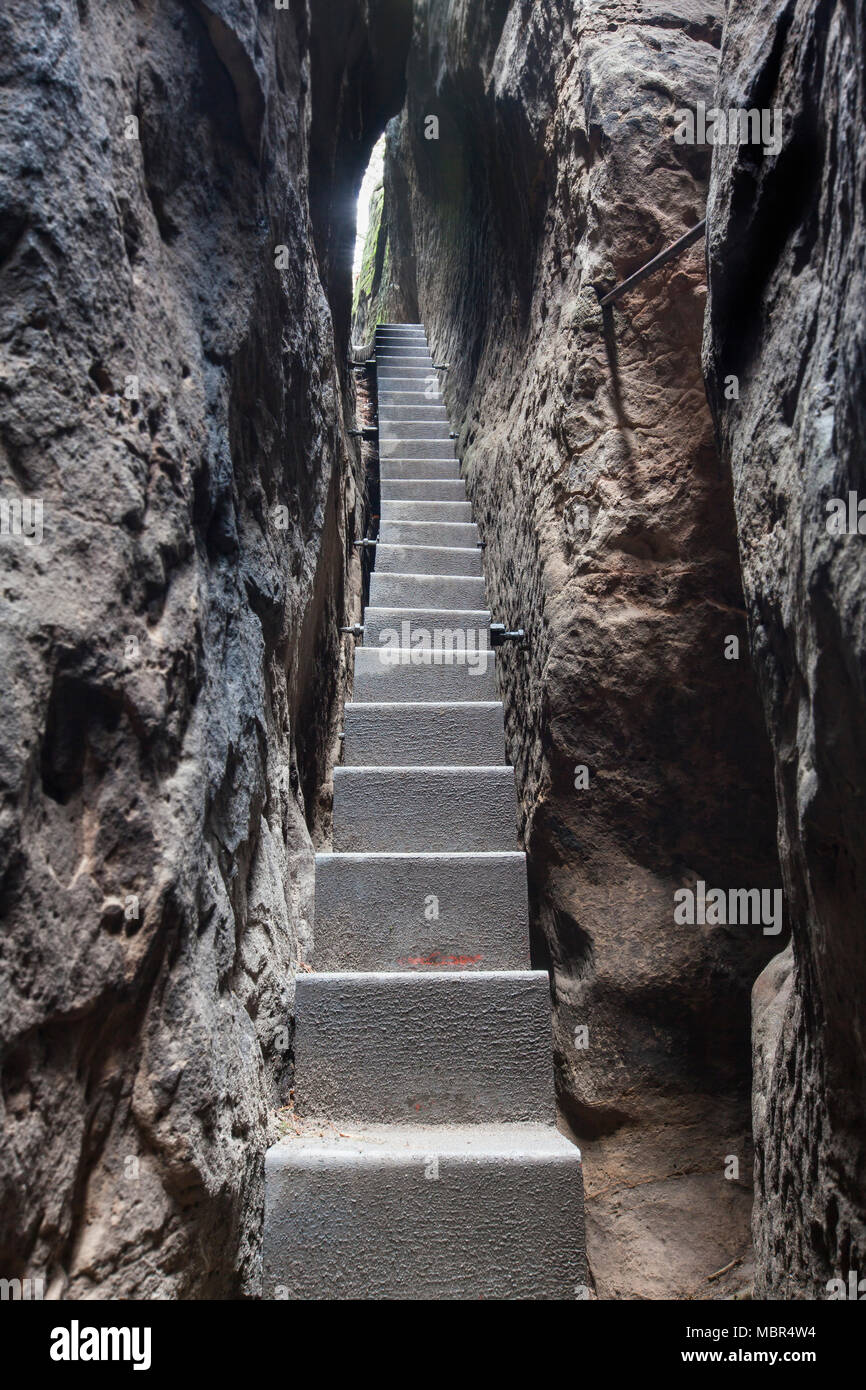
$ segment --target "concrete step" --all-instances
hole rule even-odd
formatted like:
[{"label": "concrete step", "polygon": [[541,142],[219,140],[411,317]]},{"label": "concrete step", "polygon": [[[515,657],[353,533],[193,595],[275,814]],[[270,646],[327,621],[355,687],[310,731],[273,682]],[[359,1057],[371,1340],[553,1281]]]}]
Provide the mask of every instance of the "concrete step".
[{"label": "concrete step", "polygon": [[386,390],[380,389],[378,393],[379,409],[387,408],[392,410],[401,406],[413,406],[419,409],[425,408],[429,405],[436,409],[441,404],[442,398],[438,390],[430,391],[422,389],[392,390]]},{"label": "concrete step", "polygon": [[265,1300],[574,1300],[587,1283],[580,1151],[552,1126],[514,1125],[371,1127],[343,1136],[337,1131],[285,1139],[268,1151],[265,1166],[265,1230],[262,1295]]},{"label": "concrete step", "polygon": [[466,492],[464,480],[458,477],[453,479],[431,478],[395,479],[382,480],[380,487],[380,497],[382,501],[416,500],[421,501],[461,501],[466,499]]},{"label": "concrete step", "polygon": [[404,395],[411,393],[424,400],[441,401],[440,387],[436,374],[424,373],[417,373],[412,375],[396,375],[388,378],[387,382],[380,381],[380,401],[385,391],[391,395]]},{"label": "concrete step", "polygon": [[470,502],[451,502],[388,500],[383,499],[380,504],[380,521],[439,523],[444,522],[459,522],[468,523],[472,521]]},{"label": "concrete step", "polygon": [[429,439],[450,441],[450,427],[447,420],[427,420],[407,421],[403,420],[391,421],[384,420],[380,419],[379,431],[380,443],[384,439],[412,440],[417,439]]},{"label": "concrete step", "polygon": [[460,477],[460,466],[457,460],[453,458],[437,460],[397,460],[385,459],[380,462],[380,479],[383,483],[403,479],[455,479]]},{"label": "concrete step", "polygon": [[422,351],[425,355],[425,361],[432,366],[435,360],[430,345],[420,342],[402,344],[388,343],[376,343],[376,355],[377,377],[379,368],[383,363],[386,368],[393,365],[392,358],[401,356],[404,349]]},{"label": "concrete step", "polygon": [[383,573],[468,575],[478,577],[483,576],[482,551],[478,547],[448,548],[439,546],[391,545],[380,541],[376,553],[376,572]]},{"label": "concrete step", "polygon": [[421,338],[399,334],[379,334],[375,340],[375,351],[378,357],[379,349],[389,352],[428,352],[430,345],[425,338]]},{"label": "concrete step", "polygon": [[348,1136],[335,1131],[285,1139],[268,1151],[265,1166],[265,1230],[262,1297],[266,1300],[480,1300],[573,1301],[587,1282],[580,1151],[552,1126],[514,1125],[365,1127]]},{"label": "concrete step", "polygon": [[301,973],[295,981],[295,1103],[301,1118],[321,1117],[344,1124],[517,1122],[553,1124],[555,1117],[549,983],[546,971],[466,972]]},{"label": "concrete step", "polygon": [[344,710],[343,766],[461,766],[502,766],[506,764],[502,704],[496,701],[473,703],[348,703]]},{"label": "concrete step", "polygon": [[353,697],[356,702],[402,702],[431,701],[458,702],[495,701],[500,698],[496,676],[496,657],[493,651],[478,651],[472,658],[434,654],[432,661],[426,653],[371,647],[355,647]]},{"label": "concrete step", "polygon": [[400,544],[442,547],[476,547],[479,539],[477,526],[473,523],[445,522],[414,522],[386,521],[382,520],[379,529],[379,539],[382,544]]},{"label": "concrete step", "polygon": [[370,577],[370,606],[380,608],[414,609],[479,610],[484,609],[486,596],[484,579],[476,576],[432,574],[397,574],[377,570]]},{"label": "concrete step", "polygon": [[[400,358],[403,351],[403,345],[389,343],[389,344],[376,344],[376,358],[377,370],[380,365],[388,367],[393,365],[394,358]],[[409,345],[424,353],[424,364],[433,368],[433,357],[428,345],[420,343]]]},{"label": "concrete step", "polygon": [[454,442],[446,438],[415,437],[411,438],[380,437],[379,446],[380,459],[408,459],[412,458],[431,459],[452,459],[456,458]]},{"label": "concrete step", "polygon": [[364,645],[368,648],[395,647],[399,648],[449,651],[490,649],[490,610],[417,609],[367,606],[364,615]]},{"label": "concrete step", "polygon": [[[441,402],[441,397],[436,393],[421,390],[417,392],[402,391],[395,392],[383,399],[380,394],[379,413],[400,409],[415,408],[419,413],[416,418],[423,418],[420,412],[424,411],[445,409]],[[397,406],[389,403],[393,401],[402,401],[403,405]],[[394,420],[398,417],[391,415]]]},{"label": "concrete step", "polygon": [[528,916],[525,855],[517,852],[453,854],[320,854],[316,856],[314,959],[321,970],[366,970],[529,969]]},{"label": "concrete step", "polygon": [[405,394],[411,391],[425,400],[440,403],[442,399],[439,389],[439,384],[430,374],[417,371],[410,375],[395,375],[388,383],[388,389],[397,394]]},{"label": "concrete step", "polygon": [[429,370],[433,369],[433,363],[431,355],[426,348],[394,348],[376,347],[377,373],[389,369],[402,369],[403,367],[418,368]]},{"label": "concrete step", "polygon": [[390,424],[397,422],[403,422],[432,421],[438,424],[449,422],[445,406],[435,402],[425,402],[391,405],[380,401],[378,412],[380,425],[384,422]]},{"label": "concrete step", "polygon": [[496,766],[346,767],[334,768],[333,843],[334,852],[385,851],[442,851],[509,850],[517,848],[517,806],[513,768]]},{"label": "concrete step", "polygon": [[[444,384],[441,380],[442,373],[436,369],[430,351],[424,350],[423,355],[409,355],[395,349],[384,347],[378,347],[376,361],[376,384],[379,395],[391,388],[389,377],[406,373],[412,375],[420,371],[427,375],[435,376],[438,392]],[[417,382],[412,389],[418,389]]]},{"label": "concrete step", "polygon": [[378,349],[389,344],[395,344],[397,350],[416,350],[420,348],[426,349],[430,346],[425,335],[387,334],[376,335],[375,342],[378,354]]},{"label": "concrete step", "polygon": [[[426,459],[414,458],[384,458],[380,463],[380,470],[384,469],[389,474],[393,468],[412,464],[412,474],[401,476],[394,476],[393,472],[390,477],[379,478],[384,487],[393,482],[421,482],[438,480],[453,481],[463,481],[458,460],[453,457],[447,458]],[[444,471],[438,465],[449,464],[454,468],[454,474],[449,478],[443,475]],[[427,476],[427,468],[432,465],[437,465]]]},{"label": "concrete step", "polygon": [[390,339],[386,341],[377,341],[375,347],[377,367],[383,355],[386,359],[396,356],[400,356],[405,350],[412,351],[419,351],[425,353],[425,360],[433,364],[432,352],[429,344],[423,339]]},{"label": "concrete step", "polygon": [[395,385],[400,381],[407,381],[413,384],[413,389],[424,389],[418,387],[419,382],[426,384],[428,380],[439,391],[441,387],[440,374],[428,365],[412,365],[405,362],[386,358],[377,368],[377,381],[381,390],[383,383],[386,389],[407,389]]}]

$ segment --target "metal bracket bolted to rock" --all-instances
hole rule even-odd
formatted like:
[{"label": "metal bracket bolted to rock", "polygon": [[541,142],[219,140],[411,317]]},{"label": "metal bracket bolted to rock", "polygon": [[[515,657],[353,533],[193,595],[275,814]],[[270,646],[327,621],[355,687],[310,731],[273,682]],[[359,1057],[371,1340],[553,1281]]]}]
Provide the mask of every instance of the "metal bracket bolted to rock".
[{"label": "metal bracket bolted to rock", "polygon": [[267,1151],[263,1296],[293,1299],[570,1299],[582,1296],[586,1281],[580,1151],[556,1129],[548,976],[529,968],[526,858],[517,845],[515,775],[508,765],[480,550],[423,324],[380,324],[375,336],[381,467],[381,524],[370,596],[355,654],[354,702],[346,705],[343,765],[335,771],[333,851],[317,855],[314,972],[297,979],[295,1035],[297,1130]]}]

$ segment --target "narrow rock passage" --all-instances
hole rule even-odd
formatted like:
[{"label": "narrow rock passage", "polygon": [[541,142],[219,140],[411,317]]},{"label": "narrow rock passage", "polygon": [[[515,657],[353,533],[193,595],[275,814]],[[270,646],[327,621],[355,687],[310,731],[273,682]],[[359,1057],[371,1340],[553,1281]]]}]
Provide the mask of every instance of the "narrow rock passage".
[{"label": "narrow rock passage", "polygon": [[525,855],[517,850],[514,772],[507,764],[480,549],[422,325],[383,325],[376,334],[381,470],[381,525],[362,645],[355,652],[354,702],[345,711],[345,763],[335,770],[333,852],[317,855],[314,973],[298,978],[296,994],[296,1104],[302,1130],[267,1153],[264,1290],[266,1298],[574,1298],[585,1284],[580,1152],[556,1130],[548,976],[529,966]]}]

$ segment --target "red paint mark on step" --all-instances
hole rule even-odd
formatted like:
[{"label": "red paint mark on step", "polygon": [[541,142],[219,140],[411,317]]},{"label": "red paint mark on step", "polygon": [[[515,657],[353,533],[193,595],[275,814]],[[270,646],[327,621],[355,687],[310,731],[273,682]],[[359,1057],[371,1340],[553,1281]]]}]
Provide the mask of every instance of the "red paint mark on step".
[{"label": "red paint mark on step", "polygon": [[403,958],[396,962],[400,965],[415,967],[463,967],[480,963],[483,959],[482,954],[471,956],[447,956],[439,952],[434,952],[428,956]]}]

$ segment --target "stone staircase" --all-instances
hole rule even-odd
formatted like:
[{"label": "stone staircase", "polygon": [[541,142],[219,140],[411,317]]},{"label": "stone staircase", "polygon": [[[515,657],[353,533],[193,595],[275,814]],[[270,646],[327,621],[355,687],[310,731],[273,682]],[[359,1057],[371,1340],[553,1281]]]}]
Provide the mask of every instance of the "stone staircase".
[{"label": "stone staircase", "polygon": [[344,764],[335,770],[333,852],[316,856],[315,973],[298,976],[296,988],[296,1108],[301,1132],[275,1145],[267,1154],[263,1295],[267,1298],[350,1299],[576,1298],[586,1295],[580,1153],[555,1127],[548,976],[529,967],[525,857],[517,848],[514,773],[507,764],[480,550],[422,325],[382,325],[376,333],[381,478],[381,526],[363,638],[355,653],[354,701],[345,710]]}]

